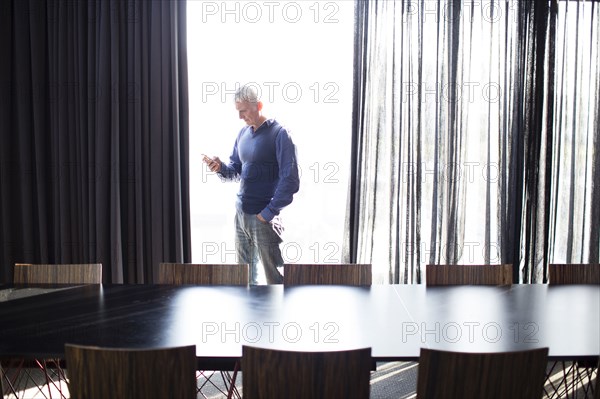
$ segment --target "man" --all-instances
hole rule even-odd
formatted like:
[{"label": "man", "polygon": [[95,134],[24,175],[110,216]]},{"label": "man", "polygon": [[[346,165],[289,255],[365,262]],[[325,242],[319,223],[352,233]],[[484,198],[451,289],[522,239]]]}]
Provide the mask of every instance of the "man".
[{"label": "man", "polygon": [[279,215],[280,211],[292,202],[293,196],[299,189],[299,176],[296,149],[289,132],[274,119],[269,119],[262,114],[263,104],[260,100],[254,87],[247,85],[236,91],[235,98],[235,106],[240,118],[244,120],[247,125],[238,133],[228,165],[224,164],[218,157],[211,158],[204,156],[204,161],[212,172],[217,172],[224,180],[240,180],[240,187],[236,204],[235,226],[236,230],[236,250],[239,263],[247,263],[250,267],[250,284],[257,284],[257,254],[263,266],[266,278],[268,284],[280,284],[284,280],[278,268],[284,266],[280,248],[282,228]]}]

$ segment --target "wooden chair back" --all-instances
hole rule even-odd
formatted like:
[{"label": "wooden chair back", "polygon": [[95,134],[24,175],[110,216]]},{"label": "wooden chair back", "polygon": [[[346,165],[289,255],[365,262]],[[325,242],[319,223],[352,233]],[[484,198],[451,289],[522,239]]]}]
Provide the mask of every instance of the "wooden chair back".
[{"label": "wooden chair back", "polygon": [[577,284],[600,284],[600,264],[549,264],[548,273],[548,282],[552,285]]},{"label": "wooden chair back", "polygon": [[248,399],[311,398],[369,398],[370,391],[371,349],[367,348],[333,352],[297,352],[242,346],[243,398]]},{"label": "wooden chair back", "polygon": [[594,399],[600,399],[600,356],[599,359],[596,369],[596,381],[594,395]]},{"label": "wooden chair back", "polygon": [[513,269],[512,264],[504,264],[500,265],[426,265],[426,284],[429,286],[444,285],[509,285],[513,284]]},{"label": "wooden chair back", "polygon": [[283,284],[288,286],[297,285],[338,285],[369,286],[372,284],[372,264],[284,264]]},{"label": "wooden chair back", "polygon": [[102,264],[28,264],[16,263],[14,269],[13,283],[18,284],[102,284]]},{"label": "wooden chair back", "polygon": [[66,367],[69,379],[69,394],[72,399],[103,399],[107,398],[118,399],[145,398],[177,398],[196,399],[196,352],[195,345],[156,349],[136,349],[104,348],[65,344]]},{"label": "wooden chair back", "polygon": [[431,399],[452,398],[471,399],[538,398],[542,398],[547,362],[548,348],[543,348],[512,352],[484,353],[473,353],[451,352],[422,348],[420,353],[419,366],[417,378],[417,399]]},{"label": "wooden chair back", "polygon": [[160,263],[159,267],[158,284],[167,284],[182,285],[186,284],[203,285],[248,285],[249,281],[249,268],[248,264],[203,264],[181,263]]}]

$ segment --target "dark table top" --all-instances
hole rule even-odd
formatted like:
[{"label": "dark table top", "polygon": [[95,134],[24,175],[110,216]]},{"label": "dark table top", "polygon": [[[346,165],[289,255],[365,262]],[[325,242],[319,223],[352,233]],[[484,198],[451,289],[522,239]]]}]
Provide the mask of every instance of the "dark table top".
[{"label": "dark table top", "polygon": [[[63,357],[65,342],[99,346],[144,348],[196,344],[199,359],[226,363],[240,357],[243,344],[304,351],[345,349],[371,347],[374,360],[402,360],[417,359],[421,347],[474,352],[506,351],[549,346],[549,357],[557,359],[590,358],[600,356],[600,285],[547,286],[541,285],[427,287],[423,285],[374,285],[369,287],[319,286],[253,286],[243,287],[132,285],[92,285],[53,290],[37,287],[45,293],[0,301],[0,356]],[[2,287],[14,293],[26,287]]]}]

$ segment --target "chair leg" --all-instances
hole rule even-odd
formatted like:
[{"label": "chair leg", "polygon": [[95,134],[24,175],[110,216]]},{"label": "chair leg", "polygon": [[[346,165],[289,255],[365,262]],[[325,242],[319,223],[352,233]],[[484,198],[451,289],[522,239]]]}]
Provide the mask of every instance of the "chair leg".
[{"label": "chair leg", "polygon": [[[198,388],[197,391],[199,395],[204,398],[208,398],[203,391],[206,387],[212,387],[220,393],[225,397],[227,396],[227,393],[222,386],[219,386],[218,382],[213,381],[212,377],[213,378],[217,372],[204,370],[197,373],[197,380],[205,379]],[[225,383],[225,388],[227,385]],[[220,372],[223,373],[225,372]]]},{"label": "chair leg", "polygon": [[[593,398],[595,391],[595,379],[598,378],[598,368],[594,365],[585,364],[577,363],[575,367],[577,375],[576,381],[581,385],[581,391],[583,392],[584,398]],[[576,397],[576,392],[574,389],[573,393],[573,397]]]},{"label": "chair leg", "polygon": [[544,398],[548,399],[552,399],[556,397],[559,388],[563,379],[561,378],[559,382],[555,386],[555,383],[557,372],[560,362],[553,362],[549,364],[549,370],[547,370],[545,382],[544,387]]},{"label": "chair leg", "polygon": [[588,365],[583,363],[573,362],[557,361],[552,364],[547,374],[544,389],[544,398],[548,399],[559,398],[563,398],[567,399],[572,398],[593,398],[595,391],[595,378],[599,378],[596,365]]},{"label": "chair leg", "polygon": [[34,378],[25,364],[25,359],[21,358],[13,358],[8,360],[5,367],[2,372],[2,377],[5,382],[5,386],[3,394],[9,397],[11,394],[18,399],[19,388],[27,385],[29,381],[38,388],[38,390],[43,395],[39,387],[36,383]]},{"label": "chair leg", "polygon": [[[49,397],[52,398],[52,386],[58,391],[59,399],[66,399],[69,397],[63,392],[63,388],[68,392],[68,388],[66,386],[66,375],[60,364],[60,359],[42,359],[43,364],[36,360],[37,363],[42,370],[44,374],[46,382],[46,385],[48,389]],[[65,382],[64,386],[63,386],[63,382]],[[54,370],[53,372],[50,370]]]},{"label": "chair leg", "polygon": [[196,379],[200,382],[203,377],[205,379],[204,380],[201,384],[201,385],[197,387],[197,393],[203,397],[203,398],[207,398],[207,396],[201,391],[209,384],[218,389],[219,389],[214,382],[210,381],[214,373],[211,371],[200,370],[202,371],[197,371]]},{"label": "chair leg", "polygon": [[[4,389],[3,396],[18,398],[23,387],[32,386],[37,389],[36,395],[46,398],[57,397],[61,399],[65,399],[69,396],[65,393],[69,390],[63,383],[66,379],[66,375],[60,365],[60,360],[44,360],[35,359],[31,365],[25,364],[26,359],[18,358],[8,360],[5,368],[2,368],[0,376],[3,381]],[[42,374],[44,381],[42,382],[32,374],[35,370],[39,370]],[[53,392],[53,388],[58,391],[58,396]],[[32,369],[27,367],[33,366]],[[47,388],[47,391],[43,388]]]},{"label": "chair leg", "polygon": [[236,361],[233,372],[233,374],[228,382],[229,382],[229,388],[227,398],[230,399],[235,395],[236,398],[241,398],[241,396],[235,384],[237,375],[240,367],[240,362]]},{"label": "chair leg", "polygon": [[14,385],[14,379],[11,379],[7,372],[10,368],[4,368],[0,367],[0,379],[1,377],[3,382],[2,385],[3,390],[1,393],[3,398],[12,394],[13,395],[17,398],[17,392]]},{"label": "chair leg", "polygon": [[[236,362],[232,375],[229,371],[220,371],[222,385],[212,380],[215,375],[216,371],[209,371],[203,370],[197,372],[197,380],[202,384],[196,389],[199,395],[204,398],[208,398],[203,391],[206,387],[210,386],[227,398],[235,398],[240,399],[241,395],[235,385],[237,375],[239,368],[239,362]],[[200,382],[203,377],[204,381]]]}]

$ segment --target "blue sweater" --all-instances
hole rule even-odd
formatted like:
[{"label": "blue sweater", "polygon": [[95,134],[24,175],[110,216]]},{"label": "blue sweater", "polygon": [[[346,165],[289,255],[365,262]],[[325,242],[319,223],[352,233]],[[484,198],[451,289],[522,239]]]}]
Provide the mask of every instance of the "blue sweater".
[{"label": "blue sweater", "polygon": [[237,204],[237,209],[249,214],[260,214],[268,222],[293,200],[293,196],[299,189],[299,175],[296,148],[287,130],[274,120],[269,118],[256,131],[250,126],[243,127],[237,136],[228,166],[222,163],[220,174],[225,180],[240,180],[240,187]]}]

